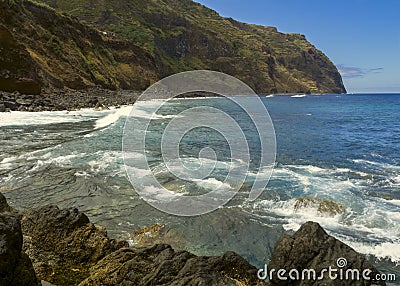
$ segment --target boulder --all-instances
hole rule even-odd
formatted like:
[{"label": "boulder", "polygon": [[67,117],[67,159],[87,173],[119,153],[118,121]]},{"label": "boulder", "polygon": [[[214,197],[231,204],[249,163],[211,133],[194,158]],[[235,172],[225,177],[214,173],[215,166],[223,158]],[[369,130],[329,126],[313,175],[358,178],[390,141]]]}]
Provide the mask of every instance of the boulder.
[{"label": "boulder", "polygon": [[16,217],[9,213],[0,214],[0,285],[14,286],[25,286],[38,285],[38,282],[30,260],[26,254],[22,252],[22,248],[23,240],[20,222]]},{"label": "boulder", "polygon": [[[268,271],[284,269],[286,272],[287,281],[279,280],[276,274],[272,277],[271,285],[336,285],[340,286],[355,285],[387,285],[383,282],[363,280],[362,273],[369,269],[371,272],[369,277],[375,277],[379,272],[367,261],[365,257],[358,253],[350,247],[333,237],[327,234],[323,228],[318,223],[312,222],[307,222],[292,236],[283,235],[276,245],[270,262],[268,266]],[[295,268],[300,275],[304,269],[308,270],[312,269],[316,271],[318,277],[323,269],[327,269],[331,267],[338,270],[338,276],[342,268],[345,279],[347,269],[357,269],[360,274],[360,280],[354,279],[353,281],[350,271],[346,280],[330,279],[326,272],[323,279],[318,281],[313,279],[299,280],[291,280],[288,273]],[[295,271],[292,277],[296,277]],[[304,276],[308,279],[308,273]]]},{"label": "boulder", "polygon": [[128,246],[126,242],[121,242],[108,238],[106,230],[91,223],[86,215],[80,212],[76,209],[65,209],[61,210],[55,206],[48,206],[40,209],[24,212],[21,223],[24,236],[24,249],[32,260],[36,273],[40,279],[59,285],[75,285],[84,279],[88,274],[88,268],[108,254],[124,246]]},{"label": "boulder", "polygon": [[5,101],[4,104],[5,108],[7,108],[11,110],[16,110],[18,106],[16,102],[12,101]]},{"label": "boulder", "polygon": [[345,211],[345,207],[342,205],[331,200],[315,198],[311,197],[300,197],[295,199],[295,202],[296,201],[294,206],[295,210],[298,210],[304,208],[313,208],[317,209],[319,213],[326,215],[334,216],[338,214],[343,214]]},{"label": "boulder", "polygon": [[149,248],[123,248],[107,256],[90,269],[90,276],[78,285],[80,286],[99,285],[173,285],[240,285],[265,285],[263,282],[257,279],[256,268],[250,265],[246,260],[235,253],[231,252],[227,252],[223,256],[209,257],[199,257],[185,251],[174,251],[170,245],[160,244]]}]

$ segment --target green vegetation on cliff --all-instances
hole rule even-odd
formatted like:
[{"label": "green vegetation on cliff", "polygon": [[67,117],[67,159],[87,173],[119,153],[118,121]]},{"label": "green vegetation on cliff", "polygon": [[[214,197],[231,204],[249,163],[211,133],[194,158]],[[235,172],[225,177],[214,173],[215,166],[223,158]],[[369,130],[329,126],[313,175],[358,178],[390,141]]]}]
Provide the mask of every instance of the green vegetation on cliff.
[{"label": "green vegetation on cliff", "polygon": [[[77,71],[82,87],[97,84],[111,88],[141,88],[155,80],[177,72],[196,69],[207,69],[225,72],[242,80],[261,93],[341,93],[345,92],[341,77],[336,68],[326,56],[307,41],[303,35],[279,33],[276,28],[241,23],[229,18],[224,18],[214,11],[191,0],[40,0],[63,14],[55,13],[45,8],[38,14],[33,4],[24,3],[24,12],[19,11],[25,22],[19,25],[34,27],[29,33],[39,34],[38,39],[46,53],[37,49],[32,51],[32,43],[26,38],[17,38],[26,47],[34,61],[47,73],[49,65],[51,77],[58,74],[59,85],[69,85],[59,73],[67,71],[71,72],[70,77]],[[100,35],[99,30],[112,31],[117,36],[104,35]],[[52,20],[42,26],[47,14]],[[127,53],[131,53],[131,57],[120,59]],[[130,77],[135,77],[136,82],[128,82]],[[46,65],[41,63],[44,59],[51,61]],[[52,64],[56,64],[60,70],[52,69]],[[72,69],[65,69],[65,65],[70,65]],[[82,21],[90,27],[81,24],[78,20]],[[123,75],[123,81],[119,76],[120,71]],[[135,52],[132,56],[132,46]]]},{"label": "green vegetation on cliff", "polygon": [[81,89],[98,85],[111,89],[121,88],[130,89],[143,89],[159,78],[153,57],[140,47],[124,39],[112,39],[103,37],[94,29],[69,16],[60,14],[42,3],[38,4],[32,1],[11,4],[6,1],[0,1],[0,90],[11,91],[17,90],[23,93],[39,94],[42,87],[51,87]]}]

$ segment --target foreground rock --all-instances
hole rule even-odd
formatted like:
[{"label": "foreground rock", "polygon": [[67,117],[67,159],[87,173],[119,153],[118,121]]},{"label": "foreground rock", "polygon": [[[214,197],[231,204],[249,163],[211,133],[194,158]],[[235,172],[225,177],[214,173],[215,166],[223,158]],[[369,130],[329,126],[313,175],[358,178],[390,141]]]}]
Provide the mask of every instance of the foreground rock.
[{"label": "foreground rock", "polygon": [[169,245],[156,245],[150,248],[135,249],[123,248],[109,255],[103,259],[95,266],[91,268],[89,277],[80,284],[80,286],[101,285],[201,285],[264,285],[263,282],[257,279],[256,268],[252,266],[244,259],[238,255],[232,252],[227,252],[223,256],[211,257],[198,257],[186,251],[175,252]]},{"label": "foreground rock", "polygon": [[173,222],[170,222],[166,225],[156,225],[136,230],[131,237],[136,246],[148,247],[157,244],[169,244],[176,250],[185,250],[197,255],[217,256],[226,251],[234,250],[253,265],[263,265],[272,255],[272,251],[276,243],[285,232],[283,228],[266,219],[257,218],[256,216],[242,211],[238,208],[222,208],[208,215],[188,218],[175,218]]},{"label": "foreground rock", "polygon": [[331,236],[327,234],[319,224],[314,222],[307,222],[292,236],[283,235],[275,247],[271,261],[267,268],[270,270],[274,269],[277,271],[280,269],[285,269],[289,280],[285,281],[280,280],[274,275],[271,285],[344,285],[386,285],[385,282],[350,279],[343,281],[330,279],[326,272],[323,280],[316,281],[312,279],[300,281],[290,280],[288,273],[293,269],[297,269],[300,274],[305,269],[312,269],[321,274],[322,269],[327,269],[330,267],[337,269],[343,269],[344,272],[348,269],[355,269],[359,270],[361,279],[363,271],[367,269],[371,271],[369,277],[373,278],[379,273],[365,258],[350,247]]},{"label": "foreground rock", "polygon": [[29,211],[24,214],[21,222],[24,235],[24,249],[31,258],[36,272],[39,278],[59,285],[75,285],[84,279],[88,274],[88,269],[105,256],[113,252],[122,247],[127,246],[127,242],[121,242],[108,238],[106,230],[91,223],[85,214],[81,213],[76,209],[67,209],[61,210],[55,206],[48,206],[41,209]]},{"label": "foreground rock", "polygon": [[248,263],[245,259],[234,253],[227,253],[223,256],[211,257],[198,257],[185,251],[175,252],[169,245],[160,245],[152,247],[134,248],[127,248],[127,242],[119,242],[108,238],[105,230],[90,223],[86,215],[74,209],[61,210],[54,206],[49,206],[36,210],[28,211],[23,214],[22,225],[24,236],[24,249],[32,259],[35,270],[39,278],[57,285],[76,285],[82,281],[81,285],[265,285],[262,281],[257,280],[257,269]]},{"label": "foreground rock", "polygon": [[6,212],[10,212],[12,210],[10,206],[8,204],[6,199],[3,194],[0,193],[0,213]]},{"label": "foreground rock", "polygon": [[2,213],[0,216],[0,285],[14,286],[25,286],[38,285],[35,273],[29,258],[22,250],[22,245],[23,241],[21,227],[18,218],[9,213]]},{"label": "foreground rock", "polygon": [[[259,279],[257,274],[258,270],[242,257],[233,252],[228,252],[221,256],[197,256],[187,251],[176,251],[170,245],[162,244],[150,245],[158,242],[161,237],[168,237],[172,241],[178,242],[182,239],[178,234],[159,225],[136,231],[137,243],[147,246],[128,248],[127,243],[108,238],[105,228],[98,227],[91,223],[86,215],[75,209],[60,210],[57,206],[50,206],[16,215],[8,212],[9,206],[0,193],[0,286],[29,285],[37,285],[39,280],[48,281],[55,285],[78,285],[82,286],[97,285],[221,285],[265,285],[266,282]],[[275,247],[269,269],[284,269],[288,272],[292,269],[297,269],[301,273],[303,269],[314,269],[317,273],[325,268],[332,267],[342,269],[337,265],[339,257],[347,259],[347,268],[363,270],[370,269],[372,278],[379,273],[365,258],[346,245],[326,233],[317,223],[309,222],[304,225],[292,236],[282,236]],[[326,280],[281,281],[273,279],[271,285],[386,285],[370,281],[345,280]]]}]

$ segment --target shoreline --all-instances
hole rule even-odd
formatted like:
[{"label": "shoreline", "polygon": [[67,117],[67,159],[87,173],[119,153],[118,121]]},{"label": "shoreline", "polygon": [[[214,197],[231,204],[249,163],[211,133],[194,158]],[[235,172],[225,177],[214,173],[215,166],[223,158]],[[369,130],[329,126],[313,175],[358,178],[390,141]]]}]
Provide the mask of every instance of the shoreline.
[{"label": "shoreline", "polygon": [[[117,108],[134,104],[144,91],[140,90],[111,90],[98,87],[83,90],[61,89],[52,89],[44,90],[40,95],[26,94],[22,94],[17,91],[11,92],[0,91],[0,113],[13,111],[30,112],[55,111],[79,111],[83,109],[89,109],[93,108],[97,110],[106,110],[110,108]],[[212,94],[204,92],[196,92],[177,96],[170,100],[189,99],[217,98],[224,97],[217,94]],[[336,95],[334,94],[303,94],[293,93],[281,94],[257,94],[261,98],[284,97],[299,97],[329,95]],[[338,95],[352,95],[348,93],[346,94],[335,94]]]},{"label": "shoreline", "polygon": [[[54,89],[44,90],[40,95],[26,94],[22,94],[17,91],[13,92],[0,91],[0,112],[20,111],[24,112],[59,111],[78,111],[87,108],[95,108],[101,110],[106,110],[112,107],[116,108],[134,104],[144,91],[138,90],[111,90],[97,87],[85,90],[59,89]],[[224,97],[217,94],[213,94],[200,92],[196,92],[177,96],[171,100],[177,100],[185,98],[190,99],[215,98]],[[293,92],[293,94],[259,94],[258,97],[293,96],[300,95]],[[322,94],[306,94],[311,96]]]},{"label": "shoreline", "polygon": [[25,112],[58,111],[76,111],[87,108],[95,108],[101,110],[107,109],[113,106],[116,108],[126,105],[131,105],[135,102],[142,92],[143,91],[131,90],[111,90],[99,88],[95,88],[91,89],[78,91],[76,90],[65,90],[61,89],[44,91],[41,95],[29,95],[21,94],[18,92],[0,92],[0,112],[20,111]]}]

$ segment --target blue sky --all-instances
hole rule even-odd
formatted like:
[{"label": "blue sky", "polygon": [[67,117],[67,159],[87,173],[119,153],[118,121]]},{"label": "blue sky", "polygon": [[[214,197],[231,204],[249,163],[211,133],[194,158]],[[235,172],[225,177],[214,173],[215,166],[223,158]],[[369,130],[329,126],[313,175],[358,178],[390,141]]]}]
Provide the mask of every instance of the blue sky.
[{"label": "blue sky", "polygon": [[394,0],[289,0],[196,0],[199,2],[219,12],[222,16],[229,17],[245,22],[277,27],[280,32],[293,32],[305,34],[308,40],[327,55],[341,71],[348,92],[360,93],[367,92],[395,92],[400,93],[400,1]]}]

